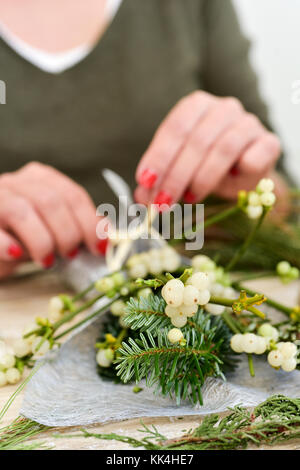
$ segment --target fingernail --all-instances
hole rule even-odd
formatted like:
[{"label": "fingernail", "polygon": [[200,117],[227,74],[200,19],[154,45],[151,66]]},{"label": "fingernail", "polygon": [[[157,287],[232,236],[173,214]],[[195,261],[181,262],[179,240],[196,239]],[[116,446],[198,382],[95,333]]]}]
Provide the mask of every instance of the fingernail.
[{"label": "fingernail", "polygon": [[240,171],[238,167],[235,164],[230,170],[231,177],[232,176],[238,176],[240,175]]},{"label": "fingernail", "polygon": [[23,251],[23,250],[19,245],[15,244],[11,244],[8,249],[7,251],[10,256],[16,259],[18,259],[22,257],[24,252]]},{"label": "fingernail", "polygon": [[107,237],[106,239],[102,239],[97,242],[97,248],[98,252],[102,255],[106,255],[104,254],[106,253],[109,241]]},{"label": "fingernail", "polygon": [[184,194],[183,198],[184,202],[191,204],[195,203],[196,201],[196,197],[193,192],[192,192],[189,190],[187,190]]},{"label": "fingernail", "polygon": [[151,189],[154,185],[157,179],[157,173],[153,170],[146,168],[142,173],[138,181],[140,185],[147,189]]},{"label": "fingernail", "polygon": [[45,269],[48,269],[53,266],[53,265],[55,261],[55,255],[52,253],[48,255],[42,260],[42,264]]},{"label": "fingernail", "polygon": [[159,206],[159,210],[162,211],[164,210],[163,205],[167,205],[169,207],[172,205],[173,199],[171,195],[165,191],[160,191],[157,195],[154,200],[154,204]]},{"label": "fingernail", "polygon": [[76,247],[67,254],[67,257],[71,259],[75,258],[78,254],[79,253],[79,249],[80,248]]}]

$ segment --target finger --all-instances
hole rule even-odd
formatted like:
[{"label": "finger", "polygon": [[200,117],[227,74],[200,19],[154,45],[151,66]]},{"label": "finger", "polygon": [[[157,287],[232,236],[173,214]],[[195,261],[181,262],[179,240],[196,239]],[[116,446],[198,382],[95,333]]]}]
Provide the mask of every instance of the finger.
[{"label": "finger", "polygon": [[160,198],[160,192],[170,195],[173,202],[179,200],[192,180],[196,170],[205,159],[209,151],[218,138],[231,126],[238,122],[243,113],[243,108],[239,101],[233,98],[222,99],[217,106],[211,108],[207,113],[203,119],[198,122],[188,138],[186,144],[170,169],[166,174],[158,190],[156,198]]},{"label": "finger", "polygon": [[27,200],[7,189],[0,189],[0,196],[1,203],[0,208],[0,224],[3,229],[8,228],[16,235],[28,252],[31,258],[37,262],[41,263],[45,267],[49,267],[54,261],[54,242],[49,231],[32,206]]},{"label": "finger", "polygon": [[48,186],[52,186],[60,195],[65,201],[68,207],[69,207],[80,230],[82,239],[92,253],[96,255],[103,254],[104,249],[103,244],[103,240],[98,240],[96,232],[96,228],[99,217],[96,216],[96,208],[92,200],[85,189],[55,169],[35,162],[31,164],[30,174],[35,173],[37,180],[47,182]]},{"label": "finger", "polygon": [[195,92],[181,100],[168,115],[159,127],[149,147],[142,158],[137,168],[136,177],[138,183],[147,189],[157,186],[168,170],[173,160],[177,155],[192,130],[199,120],[203,117],[210,107],[217,103],[218,99],[204,92]]},{"label": "finger", "polygon": [[70,209],[62,196],[52,187],[48,187],[49,183],[43,185],[37,184],[23,184],[20,180],[20,184],[11,186],[13,190],[20,195],[29,200],[44,223],[48,227],[58,251],[61,255],[70,257],[74,256],[75,251],[82,241],[82,235],[80,230]]},{"label": "finger", "polygon": [[5,230],[0,229],[0,261],[6,261],[10,262],[22,259],[24,255],[24,249],[16,239],[11,235],[4,231]]},{"label": "finger", "polygon": [[281,147],[280,142],[278,138],[275,134],[269,132],[265,132],[258,141],[247,150],[244,153],[238,163],[238,166],[241,172],[248,174],[259,174],[262,176],[270,171],[271,168],[273,168],[280,155],[281,151]]},{"label": "finger", "polygon": [[235,177],[228,173],[222,180],[215,191],[215,194],[223,198],[228,199],[236,199],[238,193],[241,189],[249,191],[256,187],[258,181],[265,175],[257,173],[253,175],[245,174],[244,173]]},{"label": "finger", "polygon": [[265,131],[263,127],[255,116],[246,113],[239,123],[228,130],[218,139],[210,151],[207,157],[198,170],[190,188],[191,192],[196,196],[197,200],[201,200],[216,189],[224,177],[233,165],[250,145],[262,136]]}]

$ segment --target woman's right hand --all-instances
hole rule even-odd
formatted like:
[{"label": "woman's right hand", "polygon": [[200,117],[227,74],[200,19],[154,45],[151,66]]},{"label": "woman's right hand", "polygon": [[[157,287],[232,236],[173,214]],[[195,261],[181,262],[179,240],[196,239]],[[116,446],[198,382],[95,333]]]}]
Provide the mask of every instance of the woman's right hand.
[{"label": "woman's right hand", "polygon": [[96,209],[87,192],[79,185],[52,167],[36,162],[31,162],[15,172],[2,174],[0,178],[0,278],[11,274],[20,263],[30,258],[45,268],[49,268],[54,264],[56,252],[61,256],[71,258],[75,256],[80,246],[83,242],[94,255],[104,254],[106,246],[105,240],[98,240],[96,233]]}]

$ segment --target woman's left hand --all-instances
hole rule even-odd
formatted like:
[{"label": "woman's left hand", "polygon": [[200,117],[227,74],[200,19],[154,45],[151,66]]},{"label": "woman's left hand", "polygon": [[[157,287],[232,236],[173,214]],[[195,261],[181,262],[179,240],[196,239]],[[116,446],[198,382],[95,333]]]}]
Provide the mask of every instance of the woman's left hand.
[{"label": "woman's left hand", "polygon": [[149,147],[139,163],[136,174],[138,185],[135,195],[137,202],[144,204],[154,203],[160,205],[164,203],[169,206],[182,198],[185,202],[192,203],[202,200],[211,193],[227,198],[235,198],[239,189],[252,189],[260,179],[271,171],[280,155],[280,140],[265,128],[256,116],[247,112],[236,98],[220,98],[201,91],[197,91],[179,101],[159,127]]}]

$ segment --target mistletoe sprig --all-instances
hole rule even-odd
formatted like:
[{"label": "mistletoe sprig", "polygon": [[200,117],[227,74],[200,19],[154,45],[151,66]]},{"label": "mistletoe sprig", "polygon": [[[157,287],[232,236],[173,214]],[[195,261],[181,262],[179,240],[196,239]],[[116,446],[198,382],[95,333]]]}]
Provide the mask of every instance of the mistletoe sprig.
[{"label": "mistletoe sprig", "polygon": [[[167,246],[131,256],[122,270],[103,277],[72,298],[62,295],[50,299],[48,317],[37,318],[35,324],[26,328],[22,338],[14,344],[12,350],[0,342],[0,385],[18,382],[25,366],[32,367],[37,357],[60,344],[60,339],[93,318],[110,311],[104,328],[96,345],[96,358],[99,374],[104,377],[125,382],[144,379],[159,392],[176,398],[177,402],[188,399],[194,403],[201,402],[201,387],[208,376],[223,377],[226,370],[235,366],[237,354],[248,354],[250,374],[254,375],[252,354],[266,354],[268,362],[273,368],[291,371],[298,367],[300,307],[289,308],[259,293],[249,291],[238,281],[232,282],[230,272],[252,242],[265,216],[275,203],[274,186],[271,180],[265,179],[260,182],[255,191],[240,192],[235,210],[242,211],[257,221],[227,267],[218,266],[215,261],[203,255],[197,255],[192,258],[190,267],[183,266],[179,255],[173,248]],[[259,307],[265,302],[287,315],[289,320],[278,325],[271,325]],[[300,273],[286,262],[281,262],[276,270],[283,282],[295,279]],[[206,226],[230,216],[232,211],[205,221]],[[97,310],[89,311],[101,298],[103,303]]]}]

